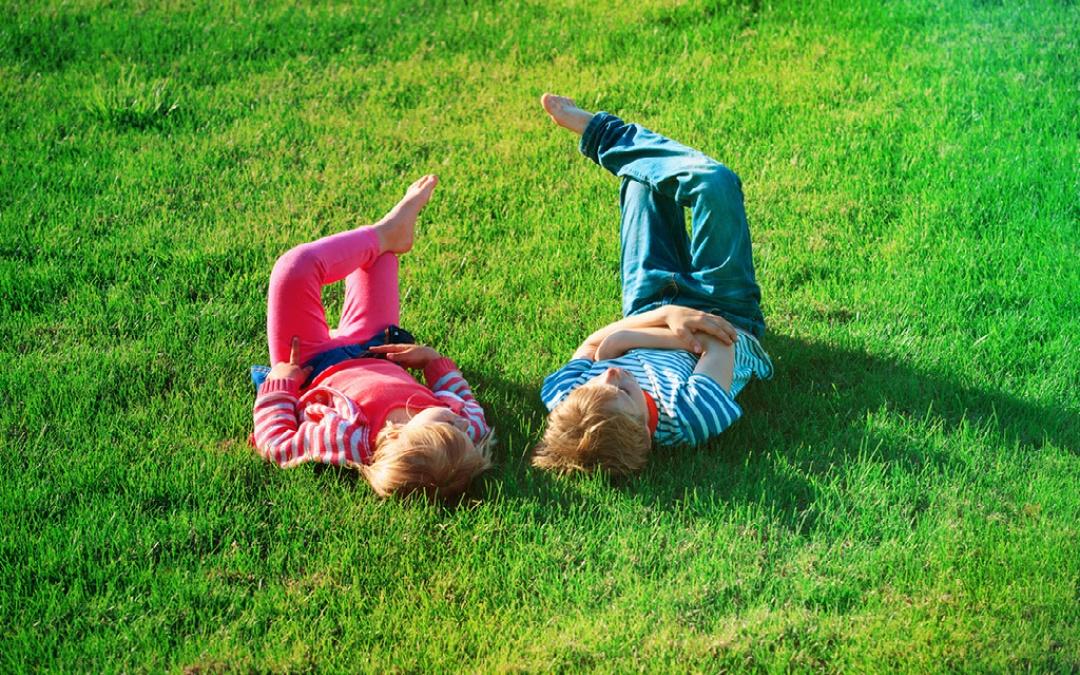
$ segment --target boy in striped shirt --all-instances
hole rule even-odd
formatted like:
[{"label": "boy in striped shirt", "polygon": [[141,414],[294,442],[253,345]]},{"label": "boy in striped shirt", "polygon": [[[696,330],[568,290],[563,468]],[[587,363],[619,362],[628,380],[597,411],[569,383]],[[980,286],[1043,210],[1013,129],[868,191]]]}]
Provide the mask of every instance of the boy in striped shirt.
[{"label": "boy in striped shirt", "polygon": [[[564,472],[603,469],[615,474],[630,474],[643,468],[653,442],[665,445],[700,444],[724,431],[743,414],[735,398],[751,377],[768,378],[772,373],[771,361],[757,340],[765,333],[740,180],[733,172],[704,154],[605,112],[589,113],[567,98],[545,94],[541,104],[556,123],[580,135],[579,149],[588,158],[621,178],[621,269],[624,318],[594,332],[580,346],[568,364],[546,378],[540,395],[550,411],[547,430],[533,457],[534,466]],[[683,208],[691,208],[692,235],[687,234]]]}]

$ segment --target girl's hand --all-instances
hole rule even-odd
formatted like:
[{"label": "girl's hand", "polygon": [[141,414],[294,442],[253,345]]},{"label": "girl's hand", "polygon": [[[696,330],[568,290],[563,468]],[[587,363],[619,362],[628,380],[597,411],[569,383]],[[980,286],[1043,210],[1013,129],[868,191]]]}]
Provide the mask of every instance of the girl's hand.
[{"label": "girl's hand", "polygon": [[733,345],[737,338],[737,333],[733,326],[725,319],[719,316],[693,309],[674,305],[667,305],[664,317],[665,323],[675,336],[684,342],[688,349],[699,354],[703,352],[703,346],[693,333],[703,333],[714,337],[725,345]]},{"label": "girl's hand", "polygon": [[276,379],[282,379],[295,381],[298,386],[304,382],[310,374],[312,369],[311,367],[301,367],[299,364],[300,342],[299,337],[295,336],[292,339],[290,357],[289,362],[281,362],[273,366],[267,376],[267,380]]},{"label": "girl's hand", "polygon": [[416,344],[388,344],[371,347],[369,351],[385,355],[388,360],[408,368],[423,369],[432,361],[442,357],[436,350],[428,346]]}]

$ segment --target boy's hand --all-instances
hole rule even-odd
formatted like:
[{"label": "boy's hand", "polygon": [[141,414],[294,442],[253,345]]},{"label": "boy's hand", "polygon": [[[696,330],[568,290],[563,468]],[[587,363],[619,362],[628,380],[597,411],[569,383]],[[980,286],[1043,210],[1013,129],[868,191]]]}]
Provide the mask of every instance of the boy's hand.
[{"label": "boy's hand", "polygon": [[301,367],[299,363],[300,343],[299,337],[293,336],[291,345],[290,358],[288,362],[280,362],[272,367],[267,376],[267,380],[278,379],[282,379],[295,381],[298,386],[302,384],[310,374],[312,369],[311,367]]},{"label": "boy's hand", "polygon": [[700,338],[705,348],[704,352],[695,367],[694,372],[706,375],[718,383],[726,392],[730,392],[733,377],[734,357],[734,348],[730,345],[709,334],[700,334]]},{"label": "boy's hand", "polygon": [[596,356],[599,346],[588,341],[586,341],[574,352],[571,358],[574,359],[581,359],[596,360]]},{"label": "boy's hand", "polygon": [[408,368],[423,369],[432,361],[441,357],[440,353],[428,346],[416,344],[388,344],[370,347],[370,352],[385,354],[388,360]]},{"label": "boy's hand", "polygon": [[691,351],[700,354],[703,350],[703,346],[693,333],[703,333],[714,337],[725,345],[733,345],[737,337],[736,330],[727,320],[719,316],[693,309],[674,305],[667,305],[665,309],[665,323],[675,336],[684,342]]}]

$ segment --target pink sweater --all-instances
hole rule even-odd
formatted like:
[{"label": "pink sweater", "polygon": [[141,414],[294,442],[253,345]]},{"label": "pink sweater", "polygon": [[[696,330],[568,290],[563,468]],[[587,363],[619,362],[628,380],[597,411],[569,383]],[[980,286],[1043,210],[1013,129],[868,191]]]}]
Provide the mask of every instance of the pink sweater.
[{"label": "pink sweater", "polygon": [[329,368],[317,378],[302,396],[295,381],[279,379],[268,380],[261,386],[254,405],[254,444],[262,457],[283,467],[289,467],[311,461],[340,465],[369,464],[371,460],[375,438],[384,425],[388,413],[395,408],[406,407],[412,412],[435,406],[447,407],[468,421],[468,434],[475,444],[489,432],[483,411],[453,361],[446,357],[431,361],[423,371],[427,387],[422,386],[400,366],[380,359],[351,359]]}]

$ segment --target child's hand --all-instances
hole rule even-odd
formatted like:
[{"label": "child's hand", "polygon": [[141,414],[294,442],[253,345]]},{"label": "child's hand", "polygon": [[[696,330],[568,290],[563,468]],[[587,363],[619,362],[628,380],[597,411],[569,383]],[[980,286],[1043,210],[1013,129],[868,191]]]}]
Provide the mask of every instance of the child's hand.
[{"label": "child's hand", "polygon": [[442,357],[436,350],[428,346],[416,344],[388,344],[370,347],[370,352],[385,354],[388,360],[408,368],[423,369],[432,361]]},{"label": "child's hand", "polygon": [[278,379],[294,380],[299,386],[305,381],[311,372],[312,367],[301,367],[299,364],[300,342],[299,337],[293,336],[291,345],[290,360],[287,362],[281,362],[273,366],[267,376],[267,380]]},{"label": "child's hand", "polygon": [[695,338],[694,333],[702,333],[713,336],[722,343],[726,345],[733,345],[738,336],[733,326],[725,318],[690,308],[674,305],[666,305],[665,322],[674,335],[684,342],[691,351],[698,353],[703,352],[703,346],[699,340]]}]

